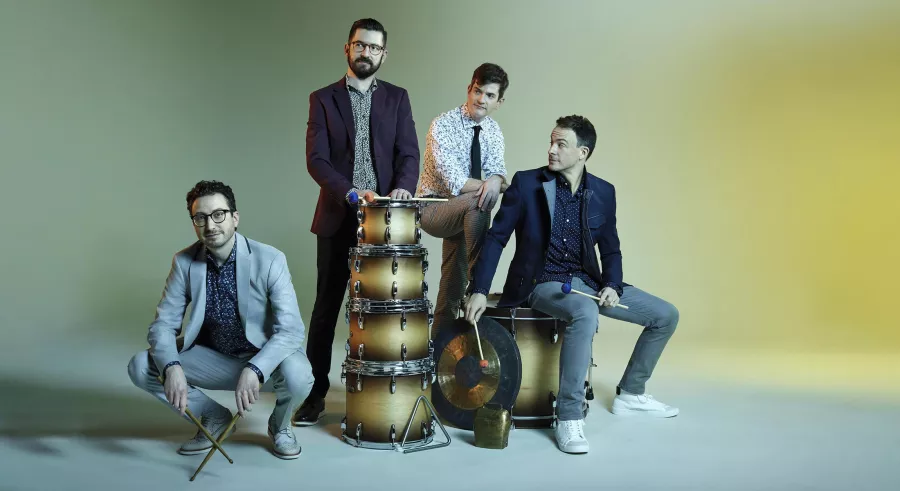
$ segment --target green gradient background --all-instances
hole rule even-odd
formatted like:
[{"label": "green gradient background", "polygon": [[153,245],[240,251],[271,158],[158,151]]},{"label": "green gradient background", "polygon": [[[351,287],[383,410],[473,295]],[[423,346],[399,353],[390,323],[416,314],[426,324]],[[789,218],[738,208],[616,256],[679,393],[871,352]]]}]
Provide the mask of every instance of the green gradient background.
[{"label": "green gradient background", "polygon": [[[554,118],[576,112],[592,119],[600,136],[588,170],[616,184],[626,280],[674,302],[683,314],[666,365],[692,365],[702,352],[716,360],[706,375],[778,379],[792,376],[800,383],[827,387],[884,382],[896,376],[900,337],[896,301],[900,240],[896,186],[900,173],[900,3],[831,1],[463,2],[13,1],[0,1],[0,196],[2,231],[0,318],[3,328],[3,373],[51,378],[109,360],[124,385],[127,357],[146,346],[145,337],[174,252],[195,240],[183,201],[186,191],[199,179],[221,179],[235,188],[244,234],[285,251],[306,323],[315,297],[315,238],[309,231],[318,188],[305,169],[307,94],[338,79],[347,68],[342,50],[351,22],[366,15],[380,19],[389,31],[389,56],[379,76],[409,90],[421,148],[432,117],[463,102],[471,71],[484,60],[501,64],[511,77],[505,104],[495,116],[505,133],[509,171],[543,166]],[[493,289],[500,289],[513,250],[505,251]],[[439,264],[440,242],[428,237],[433,266]],[[435,299],[439,267],[427,273]]]}]

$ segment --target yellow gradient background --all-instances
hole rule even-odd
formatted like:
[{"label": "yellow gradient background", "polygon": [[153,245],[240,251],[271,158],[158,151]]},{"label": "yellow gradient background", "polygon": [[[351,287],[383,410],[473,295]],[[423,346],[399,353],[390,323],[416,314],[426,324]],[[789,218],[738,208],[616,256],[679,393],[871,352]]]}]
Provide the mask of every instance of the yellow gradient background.
[{"label": "yellow gradient background", "polygon": [[[659,367],[660,380],[680,376],[825,390],[896,390],[900,336],[898,317],[900,130],[900,3],[892,1],[646,1],[642,2],[578,1],[388,1],[384,2],[0,1],[0,224],[0,323],[3,327],[2,383],[9,386],[41,378],[45,383],[115,386],[131,391],[124,367],[133,353],[146,347],[146,334],[174,252],[195,240],[184,204],[185,193],[199,179],[220,179],[235,188],[243,233],[286,252],[304,320],[308,323],[315,295],[315,238],[309,231],[318,189],[306,171],[304,142],[308,93],[339,79],[346,70],[342,49],[351,22],[366,15],[378,18],[389,30],[388,58],[378,75],[409,90],[421,148],[431,118],[463,102],[472,70],[485,60],[503,65],[512,80],[504,105],[495,115],[505,134],[509,171],[545,166],[549,135],[557,117],[575,113],[591,118],[600,136],[589,170],[616,185],[626,280],[675,303],[682,321]],[[605,320],[594,348],[620,370],[639,330]],[[427,237],[433,267],[427,276],[436,299],[441,242]],[[513,250],[505,251],[493,289],[500,289]],[[335,342],[343,345],[343,315]],[[612,385],[620,371],[604,374]]]}]

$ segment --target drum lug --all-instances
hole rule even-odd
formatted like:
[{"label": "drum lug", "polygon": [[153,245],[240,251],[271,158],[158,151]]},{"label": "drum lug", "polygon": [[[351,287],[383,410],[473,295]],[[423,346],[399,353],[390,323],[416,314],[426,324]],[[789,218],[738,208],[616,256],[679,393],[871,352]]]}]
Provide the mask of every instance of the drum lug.
[{"label": "drum lug", "polygon": [[423,294],[427,296],[428,290],[428,286],[427,281],[423,280],[422,284],[422,288]]},{"label": "drum lug", "polygon": [[423,391],[427,389],[428,387],[428,373],[422,374],[422,378],[421,387]]},{"label": "drum lug", "polygon": [[361,360],[363,359],[364,351],[364,344],[360,344],[358,347],[358,359]]},{"label": "drum lug", "polygon": [[420,225],[421,215],[421,207],[417,207],[415,213],[415,225],[418,227]]},{"label": "drum lug", "polygon": [[362,425],[361,421],[360,423],[357,424],[356,431],[356,443],[358,447],[361,443]]},{"label": "drum lug", "polygon": [[359,227],[357,230],[357,233],[356,233],[358,241],[360,241],[364,240],[365,236],[364,229],[363,227]]},{"label": "drum lug", "polygon": [[401,349],[401,361],[404,361],[405,363],[407,356],[407,347],[405,343],[403,343]]},{"label": "drum lug", "polygon": [[358,316],[358,329],[363,330],[364,330],[364,313],[360,312]]},{"label": "drum lug", "polygon": [[594,395],[593,390],[589,382],[585,380],[585,399],[588,400],[592,400],[594,399]]},{"label": "drum lug", "polygon": [[428,322],[429,330],[430,330],[433,324],[434,320],[434,314],[430,312],[428,314]]},{"label": "drum lug", "polygon": [[405,313],[406,312],[402,312],[401,315],[401,320],[400,324],[401,326],[401,331],[405,331],[407,325],[407,321]]},{"label": "drum lug", "polygon": [[390,441],[391,445],[395,445],[396,443],[396,429],[394,424],[391,425],[390,434]]},{"label": "drum lug", "polygon": [[397,258],[395,255],[392,260],[392,265],[391,269],[393,275],[396,275],[398,270],[398,263]]},{"label": "drum lug", "polygon": [[558,329],[554,326],[552,333],[551,340],[552,344],[556,344],[558,341],[559,336],[558,333]]},{"label": "drum lug", "polygon": [[345,367],[342,366],[341,372],[340,376],[341,384],[346,386],[346,371]]},{"label": "drum lug", "polygon": [[346,416],[344,416],[341,421],[341,425],[340,426],[342,431],[345,431],[347,427],[347,420]]},{"label": "drum lug", "polygon": [[348,339],[345,344],[345,350],[348,358],[350,357],[350,353],[351,347]]},{"label": "drum lug", "polygon": [[357,259],[354,260],[354,262],[353,266],[356,272],[359,273],[361,268],[361,260],[357,258]]},{"label": "drum lug", "polygon": [[429,424],[423,421],[421,424],[423,438],[427,438],[427,437],[430,433],[429,428]]},{"label": "drum lug", "polygon": [[516,338],[516,329],[515,325],[516,309],[515,307],[511,308],[510,309],[510,330],[511,334],[514,339]]},{"label": "drum lug", "polygon": [[434,341],[429,339],[428,346],[429,357],[433,357],[432,356],[434,352]]},{"label": "drum lug", "polygon": [[555,394],[551,391],[549,394],[549,400],[551,404],[552,408],[554,408],[554,413],[557,406],[557,398]]},{"label": "drum lug", "polygon": [[429,262],[426,260],[424,260],[422,264],[422,268],[423,274],[426,273],[427,273],[429,266]]},{"label": "drum lug", "polygon": [[415,235],[416,243],[420,243],[422,235],[421,230],[420,228],[416,228]]},{"label": "drum lug", "polygon": [[354,284],[354,291],[357,295],[358,296],[361,292],[361,283],[358,279]]},{"label": "drum lug", "polygon": [[349,325],[350,317],[350,311],[349,302],[348,305],[345,306],[345,323]]},{"label": "drum lug", "polygon": [[391,223],[391,210],[389,207],[385,212],[385,216],[384,214],[385,219],[385,223],[386,225],[390,225]]},{"label": "drum lug", "polygon": [[392,284],[392,286],[391,295],[393,299],[396,299],[398,292],[398,285],[396,281],[395,280]]},{"label": "drum lug", "polygon": [[392,375],[391,378],[390,386],[390,390],[391,394],[395,394],[396,392],[396,380],[395,376]]},{"label": "drum lug", "polygon": [[391,238],[390,225],[386,226],[384,234],[384,238],[387,244],[390,244]]},{"label": "drum lug", "polygon": [[363,209],[357,209],[356,215],[357,217],[358,222],[361,226],[363,224],[365,215],[364,214],[362,210]]},{"label": "drum lug", "polygon": [[363,389],[362,378],[360,374],[357,374],[356,385],[356,392],[362,392]]}]

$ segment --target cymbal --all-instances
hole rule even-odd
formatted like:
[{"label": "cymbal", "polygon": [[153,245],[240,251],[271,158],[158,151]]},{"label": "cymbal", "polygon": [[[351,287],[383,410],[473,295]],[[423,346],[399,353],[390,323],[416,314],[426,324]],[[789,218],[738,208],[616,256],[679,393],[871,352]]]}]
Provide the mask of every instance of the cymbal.
[{"label": "cymbal", "polygon": [[482,317],[478,324],[484,358],[488,363],[487,368],[481,368],[476,336],[473,327],[464,319],[458,319],[451,325],[442,327],[434,343],[437,381],[432,391],[432,402],[440,416],[458,428],[471,430],[474,426],[475,411],[488,403],[496,403],[509,411],[518,396],[522,373],[521,355],[513,337],[503,326],[493,319]]}]

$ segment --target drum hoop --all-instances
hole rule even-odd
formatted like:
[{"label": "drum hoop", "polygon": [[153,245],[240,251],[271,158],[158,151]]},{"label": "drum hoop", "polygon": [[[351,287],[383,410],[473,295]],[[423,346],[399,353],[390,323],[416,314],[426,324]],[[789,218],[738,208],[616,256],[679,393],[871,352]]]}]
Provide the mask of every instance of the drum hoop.
[{"label": "drum hoop", "polygon": [[432,357],[396,362],[379,362],[359,360],[348,358],[343,362],[343,367],[347,373],[351,373],[368,376],[411,376],[424,374],[433,372],[434,366],[434,362]]},{"label": "drum hoop", "polygon": [[380,301],[363,298],[350,298],[346,306],[351,312],[374,313],[410,313],[429,312],[431,308],[430,302],[426,299],[398,300],[388,300]]},{"label": "drum hoop", "polygon": [[428,253],[427,249],[420,245],[394,245],[390,246],[362,246],[350,248],[350,256],[373,257],[427,257]]},{"label": "drum hoop", "polygon": [[551,317],[517,317],[508,317],[487,315],[483,315],[483,317],[502,320],[528,321],[539,321],[543,320],[550,321],[557,321],[558,319]]},{"label": "drum hoop", "polygon": [[422,202],[411,200],[400,200],[382,201],[368,202],[363,200],[358,203],[363,208],[369,207],[374,208],[418,208],[422,207]]}]

